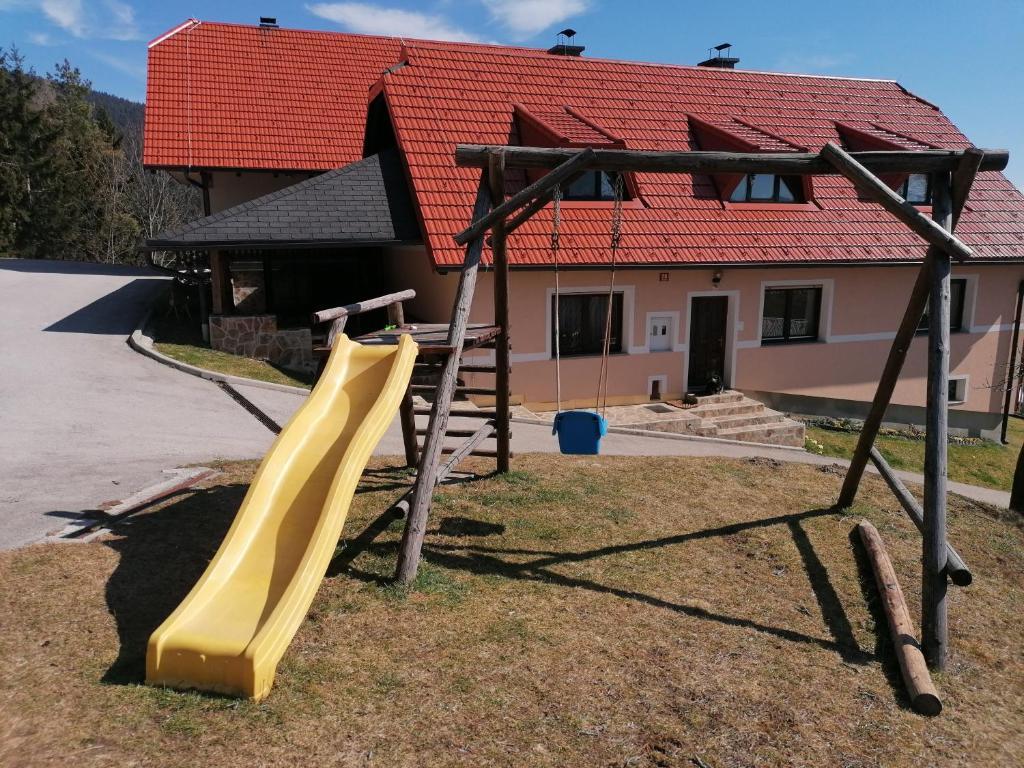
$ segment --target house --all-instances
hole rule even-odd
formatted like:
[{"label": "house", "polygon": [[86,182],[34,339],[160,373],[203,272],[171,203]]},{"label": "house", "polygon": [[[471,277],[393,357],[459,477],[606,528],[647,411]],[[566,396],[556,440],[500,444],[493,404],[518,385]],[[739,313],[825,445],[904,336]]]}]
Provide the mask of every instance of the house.
[{"label": "house", "polygon": [[[663,150],[815,151],[831,140],[854,150],[966,148],[972,144],[940,110],[894,82],[592,59],[564,46],[541,50],[207,23],[192,20],[151,43],[144,162],[204,187],[211,216],[151,241],[150,247],[209,249],[214,275],[214,345],[251,354],[255,340],[296,350],[309,340],[304,312],[397,289],[414,288],[418,295],[406,311],[426,323],[448,320],[463,254],[451,237],[468,224],[479,173],[453,162],[458,143]],[[636,403],[705,389],[711,377],[775,407],[807,414],[864,416],[926,246],[840,177],[701,176],[634,173],[622,177],[621,241],[616,256],[608,402]],[[997,171],[980,174],[957,230],[976,258],[953,267],[950,427],[974,435],[998,432],[1019,287],[1024,279],[1024,197]],[[593,405],[611,268],[610,245],[615,178],[590,172],[563,190],[559,260],[563,405]],[[552,208],[549,204],[510,239],[513,399],[534,408],[550,408],[554,401]],[[886,418],[896,423],[922,423],[925,392],[925,347],[923,337],[913,345]],[[929,211],[929,178],[917,174],[884,178],[910,202]],[[489,322],[493,312],[484,272],[472,318]],[[508,194],[528,183],[533,172],[508,173]],[[283,345],[276,337],[289,332],[298,337]]]}]

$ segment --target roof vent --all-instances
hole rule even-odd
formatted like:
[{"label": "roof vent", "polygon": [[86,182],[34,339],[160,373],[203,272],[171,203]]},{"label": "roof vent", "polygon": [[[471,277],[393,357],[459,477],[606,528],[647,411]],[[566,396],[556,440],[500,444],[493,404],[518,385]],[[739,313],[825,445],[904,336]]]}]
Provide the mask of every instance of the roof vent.
[{"label": "roof vent", "polygon": [[269,17],[261,16],[259,20],[259,26],[262,28],[278,28],[278,25],[276,17]]},{"label": "roof vent", "polygon": [[558,33],[556,44],[548,49],[547,53],[554,55],[579,57],[586,48],[583,46],[579,46],[574,44],[573,40],[576,34],[575,30],[571,28],[566,28]]},{"label": "roof vent", "polygon": [[[732,47],[731,43],[722,43],[708,50],[709,56],[706,60],[699,62],[697,66],[730,69],[734,69],[740,59],[727,55]],[[712,51],[717,52],[712,55]]]}]

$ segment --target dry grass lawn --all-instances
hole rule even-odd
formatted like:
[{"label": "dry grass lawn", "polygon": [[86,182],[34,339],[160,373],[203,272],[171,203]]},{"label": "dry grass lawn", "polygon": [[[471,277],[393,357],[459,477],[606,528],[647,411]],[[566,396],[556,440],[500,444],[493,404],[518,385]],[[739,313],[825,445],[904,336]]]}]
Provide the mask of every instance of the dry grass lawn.
[{"label": "dry grass lawn", "polygon": [[409,592],[387,584],[402,524],[375,520],[409,477],[382,461],[367,473],[334,566],[279,670],[275,690],[262,704],[142,686],[146,637],[187,592],[216,548],[245,490],[253,464],[230,464],[213,483],[137,516],[100,541],[82,545],[43,545],[0,555],[0,760],[3,765],[146,766],[693,766],[697,758],[709,766],[1007,766],[1024,764],[1024,660],[1020,643],[1024,601],[1024,534],[1018,521],[960,499],[951,503],[951,538],[976,574],[972,587],[951,589],[952,658],[949,670],[936,678],[947,709],[933,719],[913,714],[904,695],[868,571],[849,535],[861,515],[873,520],[885,538],[915,616],[919,616],[919,537],[876,478],[870,478],[852,516],[828,512],[842,478],[815,467],[721,460],[524,456],[512,475],[439,490],[420,580]]}]

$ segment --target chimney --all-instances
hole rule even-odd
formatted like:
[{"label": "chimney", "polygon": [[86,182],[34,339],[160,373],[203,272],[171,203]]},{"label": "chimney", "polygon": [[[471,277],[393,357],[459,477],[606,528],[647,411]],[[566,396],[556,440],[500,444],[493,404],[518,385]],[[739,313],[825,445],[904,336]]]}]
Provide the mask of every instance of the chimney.
[{"label": "chimney", "polygon": [[[709,50],[709,58],[703,61],[699,62],[697,66],[727,69],[734,69],[739,59],[728,55],[729,50],[732,47],[730,43],[722,43]],[[717,53],[711,54],[712,50]]]},{"label": "chimney", "polygon": [[259,26],[262,28],[278,28],[278,25],[276,17],[269,17],[261,16],[259,20]]},{"label": "chimney", "polygon": [[547,53],[554,55],[579,57],[586,48],[583,46],[578,46],[573,43],[573,39],[576,33],[575,29],[567,28],[558,33],[556,44],[547,50]]}]

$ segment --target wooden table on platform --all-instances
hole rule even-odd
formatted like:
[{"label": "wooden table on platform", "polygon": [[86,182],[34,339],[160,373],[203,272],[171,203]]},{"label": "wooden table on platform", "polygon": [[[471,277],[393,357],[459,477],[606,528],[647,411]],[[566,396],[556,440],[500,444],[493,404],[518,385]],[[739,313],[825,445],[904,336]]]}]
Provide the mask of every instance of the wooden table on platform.
[{"label": "wooden table on platform", "polygon": [[[449,325],[443,324],[409,324],[386,330],[382,330],[356,337],[354,340],[363,345],[396,345],[400,335],[410,334],[419,346],[419,355],[441,355],[451,353],[452,347],[447,343]],[[467,327],[463,349],[466,350],[480,347],[494,341],[500,332],[500,327],[495,325],[472,324]],[[326,356],[329,352],[328,347],[316,347],[313,353],[318,356]]]}]

